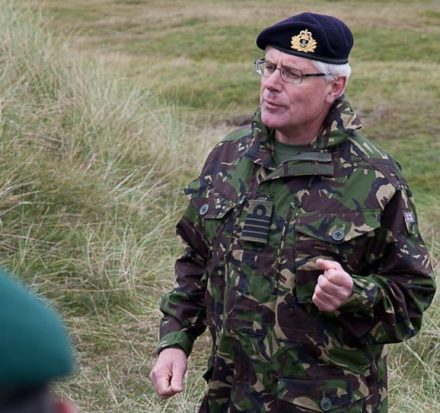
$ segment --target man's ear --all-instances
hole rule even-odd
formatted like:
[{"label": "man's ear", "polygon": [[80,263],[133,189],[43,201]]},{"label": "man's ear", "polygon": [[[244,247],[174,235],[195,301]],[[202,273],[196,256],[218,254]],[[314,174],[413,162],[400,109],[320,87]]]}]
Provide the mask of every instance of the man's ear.
[{"label": "man's ear", "polygon": [[333,104],[336,99],[340,97],[343,93],[346,85],[346,77],[342,76],[341,76],[337,78],[338,79],[332,81],[329,86],[330,86],[326,99],[330,104]]}]

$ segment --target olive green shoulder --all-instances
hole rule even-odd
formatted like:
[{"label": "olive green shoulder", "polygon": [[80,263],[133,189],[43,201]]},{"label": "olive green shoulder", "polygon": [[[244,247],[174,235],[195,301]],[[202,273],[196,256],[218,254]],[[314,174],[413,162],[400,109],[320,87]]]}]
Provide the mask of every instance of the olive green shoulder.
[{"label": "olive green shoulder", "polygon": [[386,159],[391,158],[387,152],[380,148],[361,133],[357,131],[353,131],[355,132],[349,138],[356,150],[357,154],[363,158],[373,158]]},{"label": "olive green shoulder", "polygon": [[402,174],[400,164],[387,152],[378,146],[358,131],[355,131],[349,139],[352,144],[353,152],[380,171],[392,181],[405,182],[405,180]]},{"label": "olive green shoulder", "polygon": [[249,125],[234,131],[225,136],[222,140],[222,142],[235,141],[237,141],[249,136],[252,134],[252,130],[250,125]]}]

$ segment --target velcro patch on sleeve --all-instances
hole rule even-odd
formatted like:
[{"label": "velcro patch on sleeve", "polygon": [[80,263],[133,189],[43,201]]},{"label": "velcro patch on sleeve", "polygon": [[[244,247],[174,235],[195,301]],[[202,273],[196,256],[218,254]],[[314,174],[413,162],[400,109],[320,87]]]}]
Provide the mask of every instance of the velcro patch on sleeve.
[{"label": "velcro patch on sleeve", "polygon": [[409,209],[405,209],[407,210],[404,210],[404,218],[407,230],[409,234],[414,235],[417,233],[417,224],[415,215],[413,211]]}]

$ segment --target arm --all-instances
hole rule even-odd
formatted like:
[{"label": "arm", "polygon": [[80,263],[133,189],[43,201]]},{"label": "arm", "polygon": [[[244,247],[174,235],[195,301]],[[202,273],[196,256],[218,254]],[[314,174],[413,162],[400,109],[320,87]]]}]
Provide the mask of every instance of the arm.
[{"label": "arm", "polygon": [[[315,290],[314,303],[323,311],[336,311],[335,315],[344,328],[363,342],[377,344],[403,341],[415,335],[421,326],[422,314],[432,300],[435,290],[435,282],[432,276],[432,270],[427,251],[417,229],[414,207],[405,189],[401,188],[393,197],[385,208],[382,217],[382,226],[375,233],[364,256],[372,270],[368,275],[347,274],[337,262],[338,268],[330,270],[321,264],[324,273],[320,278]],[[347,280],[347,276],[351,278],[351,282]]]},{"label": "arm", "polygon": [[206,280],[204,279],[205,269],[209,249],[205,241],[199,220],[199,216],[192,203],[190,202],[184,215],[177,225],[177,234],[181,240],[184,247],[184,254],[176,262],[175,266],[176,280],[174,289],[162,298],[160,308],[164,315],[161,321],[160,332],[160,340],[156,349],[158,356],[150,374],[150,378],[158,394],[163,398],[169,397],[183,390],[183,380],[187,367],[187,358],[191,352],[194,340],[206,329],[204,296],[206,287]]},{"label": "arm", "polygon": [[159,351],[166,347],[173,346],[180,347],[188,356],[191,352],[194,340],[206,329],[204,296],[206,288],[206,281],[204,277],[209,248],[205,241],[197,212],[191,202],[185,214],[177,225],[177,234],[182,242],[185,252],[176,262],[175,266],[176,280],[174,289],[162,298],[160,308],[164,315],[161,321],[160,332],[160,340],[156,350]]}]

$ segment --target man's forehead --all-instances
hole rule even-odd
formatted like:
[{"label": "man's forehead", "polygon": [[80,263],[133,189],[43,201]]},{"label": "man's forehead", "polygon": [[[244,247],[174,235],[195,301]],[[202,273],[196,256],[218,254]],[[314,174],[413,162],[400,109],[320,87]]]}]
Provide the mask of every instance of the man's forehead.
[{"label": "man's forehead", "polygon": [[267,46],[265,50],[265,59],[272,61],[277,61],[281,60],[284,65],[289,65],[299,67],[310,67],[314,64],[308,59],[283,52],[271,46]]}]

